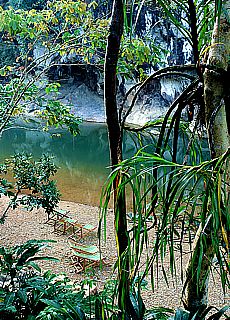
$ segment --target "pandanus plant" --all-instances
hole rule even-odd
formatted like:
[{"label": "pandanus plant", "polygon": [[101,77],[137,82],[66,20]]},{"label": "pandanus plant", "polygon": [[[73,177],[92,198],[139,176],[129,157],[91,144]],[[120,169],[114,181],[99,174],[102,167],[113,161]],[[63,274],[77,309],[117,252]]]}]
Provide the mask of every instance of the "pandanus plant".
[{"label": "pandanus plant", "polygon": [[[168,17],[192,45],[194,61],[194,65],[176,66],[168,67],[157,71],[143,82],[136,85],[128,91],[125,99],[134,92],[133,99],[125,113],[122,106],[118,117],[116,98],[116,64],[119,56],[110,51],[111,42],[114,36],[121,36],[122,30],[117,23],[122,19],[122,2],[115,0],[111,26],[107,49],[107,58],[105,72],[108,77],[109,63],[113,68],[113,87],[105,76],[105,89],[107,120],[109,132],[112,164],[113,169],[103,194],[104,198],[101,220],[105,219],[110,197],[114,195],[115,226],[118,251],[119,296],[126,304],[120,303],[124,318],[128,313],[133,319],[133,312],[138,317],[135,307],[130,307],[129,291],[127,287],[138,272],[143,251],[148,246],[150,230],[155,229],[155,240],[152,244],[152,252],[147,255],[145,275],[164,259],[167,249],[169,253],[171,274],[175,274],[175,239],[179,240],[181,257],[184,235],[188,235],[191,246],[191,255],[183,288],[187,293],[183,300],[186,308],[193,315],[204,310],[207,305],[206,293],[209,274],[214,256],[216,256],[220,267],[220,272],[223,289],[228,284],[227,271],[229,271],[229,120],[226,113],[229,104],[228,91],[223,82],[229,70],[229,35],[229,1],[180,1],[167,2],[163,0],[158,2],[165,11]],[[135,104],[139,93],[153,80],[171,76],[188,78],[188,84],[180,95],[173,102],[159,127],[159,120],[151,151],[142,147],[133,158],[122,161],[122,152],[121,143],[123,131],[126,127],[125,121]],[[134,225],[130,232],[127,227],[125,190],[128,185],[131,190],[131,194]],[[204,159],[202,148],[196,147],[201,129],[205,131],[208,142],[210,154],[208,158]],[[179,146],[179,136],[184,127],[189,136],[182,149]],[[139,138],[143,130],[154,127],[151,122],[141,128],[127,129],[136,132]],[[185,25],[176,19],[178,7],[184,14]],[[186,127],[182,122],[186,111],[189,115]],[[140,298],[139,311],[144,309]],[[148,221],[151,216],[153,222],[150,227]],[[165,269],[161,268],[167,281]],[[211,31],[214,35],[211,43]]]}]

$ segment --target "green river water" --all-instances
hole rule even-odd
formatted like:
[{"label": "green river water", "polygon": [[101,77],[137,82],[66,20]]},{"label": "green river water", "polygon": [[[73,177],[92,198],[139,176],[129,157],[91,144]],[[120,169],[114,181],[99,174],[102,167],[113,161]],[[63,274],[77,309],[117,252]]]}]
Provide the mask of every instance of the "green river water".
[{"label": "green river water", "polygon": [[[109,163],[109,156],[108,137],[106,125],[101,123],[84,122],[80,127],[80,135],[74,137],[65,130],[59,130],[48,133],[34,128],[26,128],[14,127],[5,131],[0,139],[0,162],[17,152],[25,152],[33,154],[36,158],[40,157],[44,152],[54,156],[54,160],[59,168],[57,175],[54,178],[57,182],[58,187],[62,195],[61,199],[80,203],[99,206],[100,201],[101,189],[107,178],[110,172]],[[135,145],[132,139],[125,133],[123,149],[125,158],[132,156],[135,152]],[[206,140],[203,149],[205,159],[209,159],[209,153]],[[184,154],[182,141],[181,138],[178,150],[178,155]],[[53,135],[53,133],[61,133],[60,137]]]},{"label": "green river water", "polygon": [[[55,158],[55,162],[59,168],[58,173],[55,177],[58,187],[62,194],[62,199],[91,205],[99,205],[101,189],[110,171],[109,166],[109,154],[107,130],[105,124],[84,122],[80,127],[80,135],[73,137],[67,132],[63,130],[60,137],[51,137],[50,133],[28,128],[24,129],[19,127],[11,128],[4,132],[0,140],[0,161],[12,155],[16,152],[23,152],[32,153],[35,157],[39,157],[44,153],[52,154]],[[130,149],[128,153],[133,154],[134,148],[130,142]]]}]

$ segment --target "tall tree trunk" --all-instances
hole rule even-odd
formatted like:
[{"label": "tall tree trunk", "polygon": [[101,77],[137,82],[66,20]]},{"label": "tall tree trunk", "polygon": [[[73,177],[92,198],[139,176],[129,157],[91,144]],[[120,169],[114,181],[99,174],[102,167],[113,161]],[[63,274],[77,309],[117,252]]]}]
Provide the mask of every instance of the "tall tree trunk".
[{"label": "tall tree trunk", "polygon": [[111,159],[112,169],[122,160],[122,149],[121,132],[118,118],[117,105],[116,95],[117,91],[117,65],[120,47],[121,38],[123,33],[123,26],[124,22],[123,11],[123,0],[114,0],[113,4],[113,8],[111,21],[107,43],[105,62],[105,69],[104,90],[105,104],[106,118],[108,129],[110,148],[110,155]]},{"label": "tall tree trunk", "polygon": [[197,21],[196,11],[196,7],[194,1],[192,0],[188,0],[189,12],[189,22],[191,30],[192,44],[193,51],[194,63],[197,64],[199,60],[199,56],[198,41]]},{"label": "tall tree trunk", "polygon": [[[112,170],[122,159],[122,134],[118,118],[116,95],[117,91],[117,65],[121,39],[123,32],[124,17],[123,16],[123,0],[114,0],[113,4],[113,8],[109,33],[107,41],[107,45],[105,61],[105,87],[104,91],[106,115],[108,129]],[[129,308],[130,304],[129,295],[129,260],[126,254],[124,254],[129,244],[129,239],[127,229],[126,210],[125,193],[124,191],[118,192],[119,185],[122,181],[122,175],[119,174],[113,184],[114,192],[114,205],[115,227],[118,255],[118,304],[121,311],[121,317],[124,318],[126,312]]]},{"label": "tall tree trunk", "polygon": [[222,14],[218,23],[218,18],[214,28],[212,41],[207,64],[211,67],[215,68],[214,70],[206,69],[204,76],[204,89],[205,111],[205,116],[209,142],[211,153],[211,157],[214,158],[223,154],[229,146],[230,139],[229,138],[230,118],[229,114],[230,110],[229,92],[230,92],[229,85],[229,67],[230,45],[230,25],[229,21],[230,13],[230,0],[225,0],[223,3]]},{"label": "tall tree trunk", "polygon": [[[207,63],[209,68],[206,68],[204,75],[204,91],[205,113],[206,126],[208,134],[208,138],[210,149],[212,159],[222,155],[228,148],[230,144],[229,132],[230,124],[230,115],[229,117],[230,107],[229,81],[227,78],[227,74],[229,75],[230,38],[230,26],[229,22],[230,12],[230,0],[223,1],[222,13],[220,19],[216,21],[213,32],[212,42]],[[185,302],[186,308],[193,313],[200,309],[207,307],[208,301],[208,283],[210,271],[210,263],[214,256],[214,252],[211,239],[211,230],[206,229],[206,241],[205,246],[201,248],[199,239],[200,235],[198,231],[192,257],[189,263],[187,270],[188,281]],[[202,250],[203,256],[201,268],[202,271],[197,282],[195,271],[198,265],[198,260]],[[229,178],[229,165],[226,172]]]}]

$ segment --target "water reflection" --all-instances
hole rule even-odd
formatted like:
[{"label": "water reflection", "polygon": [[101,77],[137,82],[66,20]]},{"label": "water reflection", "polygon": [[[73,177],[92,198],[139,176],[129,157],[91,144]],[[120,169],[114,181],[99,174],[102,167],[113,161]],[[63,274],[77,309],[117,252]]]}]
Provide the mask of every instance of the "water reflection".
[{"label": "water reflection", "polygon": [[[67,132],[63,130],[60,137],[56,136],[51,137],[50,133],[39,131],[33,128],[12,128],[4,132],[0,140],[0,161],[16,152],[23,152],[32,153],[36,158],[40,157],[44,152],[55,156],[55,162],[60,168],[55,178],[57,180],[58,186],[62,194],[62,199],[82,203],[93,205],[99,205],[99,201],[102,187],[110,171],[109,166],[109,153],[107,129],[105,124],[97,123],[89,123],[85,122],[80,127],[80,135],[74,138]],[[135,152],[135,144],[129,135],[125,133],[123,149],[125,158],[132,156]],[[183,162],[184,146],[184,139],[178,140],[178,159],[176,160]],[[203,150],[205,159],[209,159],[209,153],[207,147],[207,141],[203,140]],[[165,153],[165,157],[171,160],[170,154]],[[147,151],[152,152],[154,148],[149,146]],[[199,163],[199,152],[197,152],[197,163]],[[56,134],[59,131],[51,132]]]},{"label": "water reflection", "polygon": [[0,161],[16,152],[25,152],[32,153],[35,157],[39,157],[44,153],[48,153],[55,156],[55,162],[60,168],[55,178],[57,180],[58,186],[62,194],[62,199],[72,201],[94,205],[99,205],[99,201],[101,188],[109,172],[109,153],[107,132],[105,124],[93,123],[85,123],[79,127],[81,134],[74,138],[69,133],[62,131],[61,137],[51,137],[49,133],[44,132],[33,129],[12,128],[4,132],[0,141]]}]

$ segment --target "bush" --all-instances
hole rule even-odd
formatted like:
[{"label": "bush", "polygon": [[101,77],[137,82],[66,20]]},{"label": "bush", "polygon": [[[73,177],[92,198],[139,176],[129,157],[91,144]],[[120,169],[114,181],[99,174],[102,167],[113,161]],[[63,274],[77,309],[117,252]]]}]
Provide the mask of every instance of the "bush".
[{"label": "bush", "polygon": [[1,247],[0,250],[0,320],[30,320],[35,319],[39,320],[58,319],[68,320],[69,319],[85,319],[93,314],[99,315],[104,313],[102,305],[105,304],[107,310],[114,311],[113,299],[114,285],[111,281],[106,285],[104,291],[98,295],[94,280],[85,280],[80,283],[74,283],[64,274],[53,274],[50,270],[42,274],[40,267],[34,262],[37,260],[58,260],[53,258],[45,256],[36,255],[52,241],[48,240],[30,240],[23,244],[15,246],[11,248]]}]

